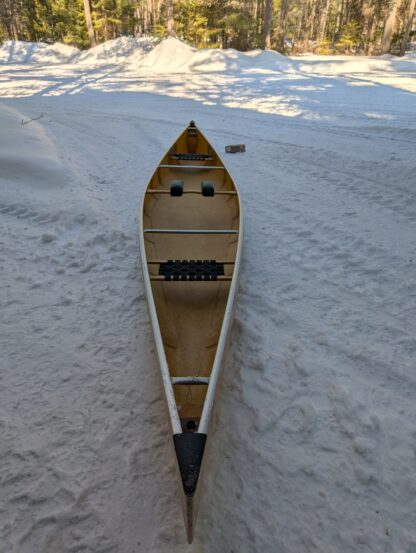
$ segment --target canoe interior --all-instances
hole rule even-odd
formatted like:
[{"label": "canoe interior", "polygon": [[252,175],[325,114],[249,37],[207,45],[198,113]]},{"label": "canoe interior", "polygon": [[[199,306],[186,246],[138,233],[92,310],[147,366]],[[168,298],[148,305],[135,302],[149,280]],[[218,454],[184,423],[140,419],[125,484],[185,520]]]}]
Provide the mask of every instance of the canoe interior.
[{"label": "canoe interior", "polygon": [[[227,171],[222,169],[210,170],[209,166],[222,167],[223,163],[199,130],[190,127],[186,129],[162,160],[160,165],[176,165],[172,168],[157,168],[148,186],[144,202],[143,223],[144,229],[214,229],[239,230],[240,216],[239,202],[233,182]],[[171,377],[209,377],[211,372],[224,317],[231,281],[150,281]],[[146,261],[171,260],[210,260],[225,261],[224,273],[230,277],[233,273],[239,234],[152,234],[144,233]],[[207,389],[207,385],[189,384],[174,386],[175,397],[183,431],[197,431]],[[214,197],[206,197],[199,193],[185,194],[181,197],[152,193],[152,190],[170,190],[171,181],[183,181],[183,190],[201,190],[201,181],[209,181],[214,185],[215,193]],[[207,154],[213,159],[200,161],[175,159],[175,154]],[[159,265],[148,263],[150,277],[159,275]],[[202,166],[207,168],[183,170],[183,165]],[[221,191],[231,191],[235,194],[216,194]]]}]

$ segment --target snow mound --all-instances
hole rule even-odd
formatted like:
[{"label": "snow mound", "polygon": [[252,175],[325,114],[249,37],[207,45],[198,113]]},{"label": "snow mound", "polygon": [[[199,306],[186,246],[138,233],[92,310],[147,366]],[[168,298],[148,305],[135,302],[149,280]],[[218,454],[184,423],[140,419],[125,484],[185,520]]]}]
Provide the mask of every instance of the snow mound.
[{"label": "snow mound", "polygon": [[167,38],[158,44],[153,50],[149,52],[143,60],[142,67],[159,73],[176,72],[216,72],[263,69],[270,70],[285,70],[291,61],[276,52],[265,52],[260,49],[245,53],[232,49],[204,49],[198,50],[175,38]]},{"label": "snow mound", "polygon": [[92,67],[107,65],[127,65],[133,70],[163,74],[172,73],[244,71],[285,71],[289,65],[293,65],[289,59],[277,52],[257,50],[244,53],[233,49],[197,49],[176,38],[170,37],[161,41],[150,37],[137,38],[129,37],[120,37],[101,44],[86,51],[81,52],[76,48],[57,43],[52,45],[47,44],[16,41],[9,41],[0,46],[0,63],[19,64],[79,64],[83,66]]},{"label": "snow mound", "polygon": [[105,42],[80,54],[78,58],[77,62],[85,64],[102,63],[117,63],[143,57],[145,54],[153,49],[157,39],[146,37],[142,38],[124,37],[119,38]]},{"label": "snow mound", "polygon": [[217,72],[232,70],[237,71],[252,65],[254,65],[246,54],[233,49],[222,50],[218,49],[208,49],[197,51],[189,69],[196,71]]},{"label": "snow mound", "polygon": [[196,49],[191,47],[185,43],[175,38],[169,37],[168,38],[159,43],[155,48],[150,51],[143,62],[142,66],[158,72],[168,72],[187,69],[191,63],[194,56],[197,51]]},{"label": "snow mound", "polygon": [[290,65],[292,65],[290,60],[285,56],[275,51],[268,50],[268,51],[259,50],[255,50],[246,54],[247,57],[252,58],[255,63],[256,67],[260,67],[267,70],[284,70]]},{"label": "snow mound", "polygon": [[33,63],[40,64],[46,63],[50,64],[69,63],[80,53],[77,48],[59,43],[52,44],[17,41],[7,41],[0,46],[0,63],[23,64],[29,64]]}]

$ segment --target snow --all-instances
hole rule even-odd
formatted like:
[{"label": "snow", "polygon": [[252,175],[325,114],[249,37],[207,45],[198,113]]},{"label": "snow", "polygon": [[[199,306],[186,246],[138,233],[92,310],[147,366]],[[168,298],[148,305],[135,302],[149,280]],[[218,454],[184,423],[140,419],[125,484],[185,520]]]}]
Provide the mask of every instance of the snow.
[{"label": "snow", "polygon": [[132,61],[142,57],[144,53],[151,51],[157,42],[157,40],[152,38],[145,38],[123,37],[105,42],[97,46],[79,54],[77,61],[80,63],[96,65],[100,63],[122,63],[128,60]]},{"label": "snow", "polygon": [[7,41],[0,45],[0,63],[27,64],[35,63],[38,64],[51,64],[66,63],[72,60],[79,55],[79,50],[71,46],[58,43],[51,45],[43,43],[39,43],[16,41]]},{"label": "snow", "polygon": [[[51,63],[50,45],[3,44],[0,71],[0,263],[2,278],[0,337],[2,360],[0,375],[0,550],[23,553],[118,552],[336,552],[409,553],[416,549],[415,418],[416,412],[415,267],[416,219],[415,172],[416,117],[415,56],[367,58],[301,56],[287,59],[273,52],[197,51],[172,38],[160,43],[120,39],[89,52],[63,55]],[[246,143],[247,153],[223,156],[241,191],[246,229],[243,273],[232,338],[218,395],[215,425],[207,455],[206,478],[194,545],[187,546],[177,495],[168,421],[143,290],[137,238],[139,199],[159,159],[189,120],[194,119],[220,153],[229,143]]]}]

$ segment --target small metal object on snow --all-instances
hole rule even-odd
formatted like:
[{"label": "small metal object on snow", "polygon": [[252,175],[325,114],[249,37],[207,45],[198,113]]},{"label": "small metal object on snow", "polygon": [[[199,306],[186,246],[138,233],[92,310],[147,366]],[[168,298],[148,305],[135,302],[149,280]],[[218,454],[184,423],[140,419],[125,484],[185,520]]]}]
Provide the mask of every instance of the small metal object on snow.
[{"label": "small metal object on snow", "polygon": [[233,153],[244,152],[246,151],[245,144],[238,144],[236,145],[227,145],[225,148],[225,152],[228,153]]}]

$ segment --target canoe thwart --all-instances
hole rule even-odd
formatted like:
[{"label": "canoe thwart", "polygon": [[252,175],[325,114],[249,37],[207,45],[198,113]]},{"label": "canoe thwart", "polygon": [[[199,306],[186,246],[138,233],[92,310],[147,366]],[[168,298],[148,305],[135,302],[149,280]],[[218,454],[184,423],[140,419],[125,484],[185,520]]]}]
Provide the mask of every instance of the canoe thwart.
[{"label": "canoe thwart", "polygon": [[171,377],[172,385],[208,385],[209,383],[209,377],[202,377],[186,376],[184,377]]},{"label": "canoe thwart", "polygon": [[161,229],[151,228],[149,229],[144,229],[143,232],[147,234],[208,234],[206,235],[213,234],[213,235],[220,234],[239,234],[239,231],[234,229]]},{"label": "canoe thwart", "polygon": [[[156,264],[167,263],[168,260],[147,260],[147,264]],[[234,265],[235,263],[235,261],[225,260],[220,260],[216,262],[225,265]],[[201,261],[203,261],[202,259]]]}]

